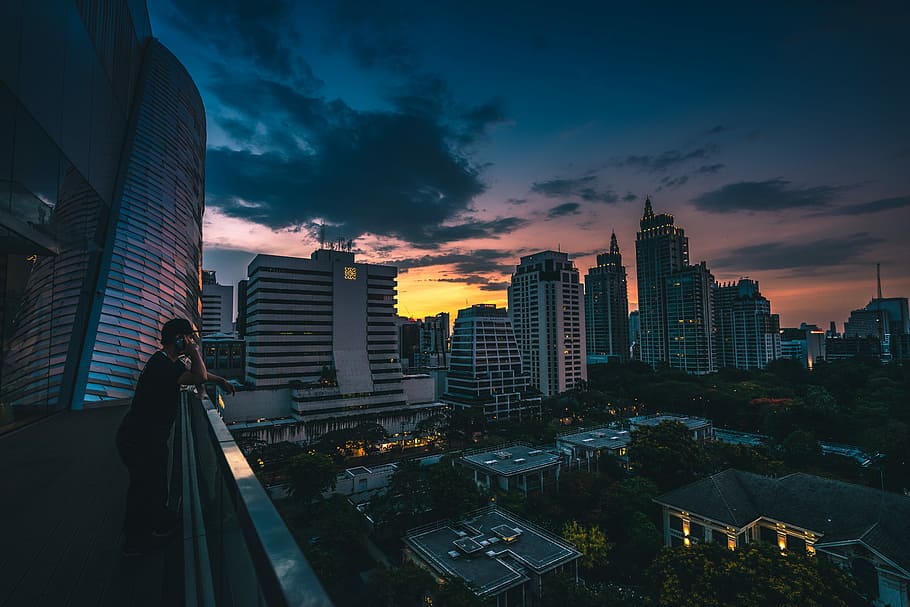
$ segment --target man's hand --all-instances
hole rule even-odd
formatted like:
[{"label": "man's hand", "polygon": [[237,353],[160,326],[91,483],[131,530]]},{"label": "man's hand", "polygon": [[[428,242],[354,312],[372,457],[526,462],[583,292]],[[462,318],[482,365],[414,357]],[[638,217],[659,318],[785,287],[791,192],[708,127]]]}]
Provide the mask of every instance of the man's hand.
[{"label": "man's hand", "polygon": [[231,395],[235,395],[235,387],[229,381],[224,378],[219,378],[218,384],[220,387]]}]

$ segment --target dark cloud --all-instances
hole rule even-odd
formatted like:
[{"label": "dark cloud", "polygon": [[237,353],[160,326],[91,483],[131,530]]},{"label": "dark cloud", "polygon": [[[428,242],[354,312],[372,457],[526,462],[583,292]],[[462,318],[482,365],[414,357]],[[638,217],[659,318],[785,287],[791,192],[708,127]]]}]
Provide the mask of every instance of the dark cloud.
[{"label": "dark cloud", "polygon": [[877,200],[873,201],[830,208],[810,215],[811,217],[830,216],[852,216],[863,215],[887,211],[906,207],[910,206],[910,195],[902,196]]},{"label": "dark cloud", "polygon": [[397,29],[406,28],[411,14],[405,7],[389,3],[355,1],[329,2],[323,6],[327,8],[323,41],[327,47],[345,50],[363,69],[382,69],[401,74],[415,73],[419,68],[419,56],[417,51],[403,39]]},{"label": "dark cloud", "polygon": [[[225,109],[223,114],[236,117],[223,122],[228,133],[246,147],[270,150],[265,152],[219,148],[207,151],[207,192],[209,204],[233,216],[251,220],[276,229],[307,223],[318,218],[334,225],[350,239],[366,233],[398,237],[419,246],[432,247],[449,241],[504,235],[525,225],[525,220],[509,217],[485,221],[463,221],[473,198],[485,190],[479,168],[471,163],[460,144],[499,116],[493,105],[476,109],[469,130],[447,119],[440,105],[401,102],[395,111],[359,112],[341,102],[303,93],[286,84],[259,77],[235,74],[231,79],[216,79],[211,88]],[[424,96],[429,100],[435,94],[431,91]],[[255,130],[243,125],[257,124]]]},{"label": "dark cloud", "polygon": [[527,225],[529,220],[515,217],[506,217],[488,221],[469,221],[455,225],[437,226],[427,226],[421,234],[422,238],[413,237],[408,240],[415,246],[422,248],[437,248],[440,243],[447,243],[476,238],[493,238],[510,233]]},{"label": "dark cloud", "polygon": [[529,202],[528,199],[522,198],[509,198],[506,203],[517,206],[526,204]]},{"label": "dark cloud", "polygon": [[687,183],[689,179],[688,175],[682,175],[674,178],[668,177],[663,177],[660,181],[661,185],[662,184],[660,189],[666,188],[667,189],[675,189]]},{"label": "dark cloud", "polygon": [[727,130],[725,126],[721,125],[716,125],[705,132],[706,135],[712,135],[721,133]]},{"label": "dark cloud", "polygon": [[588,202],[595,202],[612,204],[618,201],[618,196],[612,191],[608,189],[602,190],[597,190],[597,176],[589,175],[584,177],[573,179],[558,178],[540,182],[535,182],[532,186],[531,191],[549,197],[576,197]]},{"label": "dark cloud", "polygon": [[824,186],[806,187],[792,186],[790,181],[779,179],[758,182],[740,182],[728,184],[718,189],[704,193],[691,201],[697,209],[712,213],[730,213],[740,211],[779,211],[796,208],[819,208],[829,206],[835,197],[842,192],[848,190],[850,186]]},{"label": "dark cloud", "polygon": [[290,51],[298,37],[291,26],[294,0],[259,0],[252,2],[241,0],[222,0],[214,7],[204,2],[175,2],[173,11],[167,14],[167,18],[175,27],[199,42],[206,42],[221,55],[229,54],[241,59],[250,61],[259,68],[283,77],[294,78],[298,86],[312,89],[322,84],[312,73],[308,65]]},{"label": "dark cloud", "polygon": [[631,192],[627,192],[627,194],[626,195],[622,197],[622,200],[626,202],[633,202],[637,200],[639,197],[635,194]]},{"label": "dark cloud", "polygon": [[738,248],[713,262],[711,266],[745,273],[764,270],[810,269],[839,266],[856,262],[875,245],[882,243],[884,239],[864,233],[794,243],[790,241],[771,242]]},{"label": "dark cloud", "polygon": [[693,174],[702,175],[711,175],[716,174],[722,170],[726,165],[718,163],[717,164],[705,165],[700,166],[699,168],[693,171]]},{"label": "dark cloud", "polygon": [[484,285],[489,282],[487,278],[475,275],[469,275],[471,276],[455,277],[446,277],[435,279],[439,282],[455,283],[475,285]]},{"label": "dark cloud", "polygon": [[486,284],[479,287],[481,291],[503,291],[508,290],[511,282],[503,281],[491,281]]},{"label": "dark cloud", "polygon": [[580,205],[577,203],[565,203],[550,209],[547,213],[547,219],[553,219],[569,215],[576,215],[580,213],[579,209]]},{"label": "dark cloud", "polygon": [[707,160],[718,150],[714,144],[707,144],[689,151],[669,150],[657,155],[629,155],[620,159],[615,159],[608,164],[619,167],[627,167],[651,173],[664,172],[671,168],[679,166],[693,160]]},{"label": "dark cloud", "polygon": [[454,252],[437,255],[426,255],[418,257],[400,259],[389,263],[403,269],[444,265],[453,265],[456,273],[463,275],[487,274],[491,273],[511,274],[519,258],[519,253],[515,251],[487,249],[478,249],[468,253]]}]

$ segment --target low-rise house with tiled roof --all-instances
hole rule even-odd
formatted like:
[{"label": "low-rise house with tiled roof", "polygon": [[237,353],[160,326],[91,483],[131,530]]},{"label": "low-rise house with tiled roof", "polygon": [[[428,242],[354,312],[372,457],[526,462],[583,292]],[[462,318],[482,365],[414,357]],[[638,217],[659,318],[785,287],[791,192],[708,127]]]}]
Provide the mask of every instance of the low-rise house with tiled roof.
[{"label": "low-rise house with tiled roof", "polygon": [[880,606],[909,607],[910,596],[910,497],[802,473],[773,478],[730,469],[654,498],[663,510],[664,541],[667,546],[686,545],[702,542],[722,542],[732,550],[756,542],[775,543],[781,550],[804,551],[811,555],[820,554],[852,570],[863,588]]}]

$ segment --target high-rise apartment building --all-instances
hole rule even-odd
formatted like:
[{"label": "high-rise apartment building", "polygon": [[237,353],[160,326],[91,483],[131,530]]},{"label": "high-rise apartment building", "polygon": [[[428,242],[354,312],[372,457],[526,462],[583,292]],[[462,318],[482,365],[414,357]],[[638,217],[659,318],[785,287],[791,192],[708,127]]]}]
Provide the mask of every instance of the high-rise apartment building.
[{"label": "high-rise apartment building", "polygon": [[769,362],[781,357],[779,316],[771,313],[771,302],[761,295],[757,281],[742,279],[735,283],[715,284],[713,290],[715,345],[715,355],[718,367],[733,367],[741,369],[757,369],[765,368]]},{"label": "high-rise apartment building", "polygon": [[584,285],[585,305],[586,348],[588,357],[624,362],[629,360],[630,343],[626,270],[622,263],[622,258],[615,233],[611,237],[609,252],[597,256],[597,265],[589,269]]},{"label": "high-rise apartment building", "polygon": [[717,370],[712,341],[713,337],[713,318],[712,287],[715,281],[704,261],[699,264],[674,272],[665,278],[666,316],[667,320],[668,354],[667,362],[670,367],[682,370],[691,374],[708,374]]},{"label": "high-rise apartment building", "polygon": [[583,295],[578,271],[565,252],[544,251],[523,257],[512,276],[508,292],[509,310],[524,368],[530,374],[531,385],[547,396],[555,395],[573,388],[587,378]]},{"label": "high-rise apartment building", "polygon": [[203,275],[201,301],[201,316],[202,320],[201,329],[202,334],[220,333],[227,334],[233,332],[232,322],[233,310],[233,287],[229,285],[222,285],[218,284],[215,272],[203,270]]},{"label": "high-rise apartment building", "polygon": [[668,276],[689,266],[688,240],[682,228],[674,225],[674,217],[669,214],[654,214],[649,196],[646,200],[636,241],[636,260],[638,299],[641,329],[640,357],[642,361],[654,366],[670,361],[666,287]]},{"label": "high-rise apartment building", "polygon": [[491,304],[478,304],[468,308],[460,310],[456,319],[452,336],[451,361],[447,376],[447,391],[444,397],[449,403],[463,407],[475,407],[482,410],[487,421],[507,419],[540,413],[540,398],[528,396],[530,375],[523,371],[521,358],[510,319],[506,310]]},{"label": "high-rise apartment building", "polygon": [[43,412],[82,407],[85,402],[130,397],[142,364],[159,347],[160,325],[177,315],[199,322],[201,239],[204,189],[205,115],[200,95],[182,64],[152,36],[144,1],[113,1],[100,3],[4,3],[0,9],[0,333],[0,420],[34,409]]},{"label": "high-rise apartment building", "polygon": [[333,411],[370,410],[405,405],[395,317],[397,268],[355,262],[353,252],[319,249],[308,259],[257,254],[248,267],[247,319],[246,328],[247,352],[247,383],[256,388],[291,387],[292,408],[299,414],[321,414]]},{"label": "high-rise apartment building", "polygon": [[434,316],[426,316],[420,325],[418,338],[419,342],[418,352],[415,358],[415,366],[422,369],[446,367],[448,363],[448,356],[450,333],[450,315],[444,311]]}]

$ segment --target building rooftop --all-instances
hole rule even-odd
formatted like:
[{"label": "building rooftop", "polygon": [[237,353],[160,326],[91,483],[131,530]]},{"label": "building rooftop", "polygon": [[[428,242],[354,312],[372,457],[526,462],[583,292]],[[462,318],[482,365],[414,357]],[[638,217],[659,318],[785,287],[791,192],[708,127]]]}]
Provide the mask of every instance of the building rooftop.
[{"label": "building rooftop", "polygon": [[826,543],[860,541],[888,558],[910,573],[910,498],[901,495],[803,473],[796,473],[777,478],[772,478],[733,469],[719,473],[656,497],[654,502],[706,517],[723,524],[742,527],[761,517],[767,518],[810,531],[822,536],[815,546],[822,548]]},{"label": "building rooftop", "polygon": [[680,414],[669,413],[657,414],[629,418],[629,421],[633,428],[636,426],[656,426],[664,422],[676,422],[681,423],[691,430],[695,430],[706,426],[711,425],[711,421],[705,418],[693,417]]},{"label": "building rooftop", "polygon": [[536,527],[502,508],[490,507],[472,514],[457,523],[446,521],[409,531],[403,541],[440,574],[461,578],[480,596],[493,596],[528,580],[527,570],[541,574],[579,558],[581,554],[569,543]]},{"label": "building rooftop", "polygon": [[498,476],[511,476],[557,465],[560,460],[558,455],[540,448],[518,443],[515,443],[490,449],[485,449],[467,453],[461,458],[465,463]]},{"label": "building rooftop", "polygon": [[618,449],[628,445],[631,440],[631,433],[625,430],[619,430],[608,426],[604,426],[580,432],[562,435],[557,438],[557,443],[567,443],[591,449]]}]

